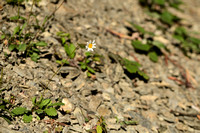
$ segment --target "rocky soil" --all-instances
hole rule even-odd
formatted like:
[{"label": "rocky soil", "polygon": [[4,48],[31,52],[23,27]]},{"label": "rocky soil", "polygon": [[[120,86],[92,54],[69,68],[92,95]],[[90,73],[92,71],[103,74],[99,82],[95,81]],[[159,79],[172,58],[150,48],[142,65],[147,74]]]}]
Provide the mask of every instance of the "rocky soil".
[{"label": "rocky soil", "polygon": [[[156,27],[153,21],[149,21],[149,16],[144,12],[143,8],[139,5],[138,0],[69,0],[61,6],[52,19],[48,22],[48,26],[43,34],[41,34],[40,39],[48,43],[48,46],[41,49],[42,53],[38,62],[34,62],[29,58],[22,58],[15,52],[10,52],[4,44],[0,44],[0,68],[4,68],[3,75],[3,83],[2,87],[7,89],[3,92],[7,100],[12,94],[15,98],[15,104],[31,109],[32,105],[31,97],[40,96],[43,91],[41,84],[45,84],[50,80],[49,88],[45,93],[44,97],[49,98],[53,101],[65,99],[67,108],[70,113],[64,114],[58,111],[58,117],[52,121],[49,117],[39,120],[34,116],[33,121],[29,123],[24,123],[21,117],[17,117],[10,125],[4,119],[0,118],[0,132],[5,133],[40,133],[45,131],[50,132],[58,132],[69,133],[78,132],[83,133],[90,129],[94,129],[100,116],[103,116],[107,125],[106,128],[108,133],[152,133],[177,133],[181,132],[194,133],[200,133],[200,120],[197,116],[200,111],[200,56],[195,54],[191,54],[191,58],[186,57],[179,48],[172,45],[173,40],[171,36],[171,31],[175,29],[173,26],[164,32]],[[126,27],[126,22],[133,22],[140,25],[149,31],[154,32],[159,39],[163,41],[171,51],[170,58],[180,65],[184,67],[190,75],[191,82],[193,87],[186,88],[186,86],[176,81],[169,79],[169,77],[175,77],[180,80],[185,80],[179,67],[170,62],[166,64],[164,55],[160,57],[158,63],[153,63],[146,55],[142,54],[136,53],[131,45],[131,40],[123,38],[119,38],[105,29],[110,29],[128,36],[129,31]],[[93,52],[103,55],[103,60],[99,67],[100,71],[95,74],[96,78],[88,78],[85,72],[75,67],[69,66],[63,66],[57,75],[51,79],[52,75],[56,72],[59,66],[56,62],[55,51],[59,53],[64,59],[66,56],[64,49],[58,40],[56,34],[59,30],[70,34],[72,42],[76,45],[80,43],[85,43],[92,39],[96,41],[96,48]],[[200,32],[200,0],[183,0],[184,4],[180,7],[185,11],[170,10],[185,20],[180,23],[185,26],[189,27],[191,31]],[[142,66],[142,70],[149,75],[150,79],[147,83],[138,78],[131,78],[126,75],[122,66],[118,63],[110,60],[108,53],[111,52],[133,61],[137,58]],[[52,13],[54,10],[63,1],[53,0],[42,0],[38,6],[33,6],[33,13],[37,14],[39,22],[43,21],[44,17]],[[6,27],[7,32],[11,32],[16,25],[16,23],[7,22],[8,18],[17,14],[17,8],[6,4],[3,0],[0,4],[3,7],[0,11],[0,28]],[[27,2],[24,7],[20,10],[22,14],[26,16],[31,7],[31,2]],[[86,50],[80,48],[77,52],[76,61]],[[119,123],[123,121],[134,121],[138,123],[123,125]],[[7,52],[7,56],[3,53]]]}]

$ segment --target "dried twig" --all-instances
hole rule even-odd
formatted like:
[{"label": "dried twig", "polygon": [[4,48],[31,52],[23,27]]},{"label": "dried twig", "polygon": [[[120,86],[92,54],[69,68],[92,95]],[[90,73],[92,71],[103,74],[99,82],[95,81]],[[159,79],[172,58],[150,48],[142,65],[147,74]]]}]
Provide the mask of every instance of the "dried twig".
[{"label": "dried twig", "polygon": [[172,77],[168,77],[169,79],[174,80],[178,82],[183,85],[185,84],[186,88],[190,88],[188,87],[195,88],[191,85],[193,84],[189,81],[192,80],[194,84],[195,83],[196,83],[195,79],[193,78],[192,77],[189,73],[189,71],[175,61],[170,58],[169,57],[166,51],[161,49],[161,51],[164,55],[165,56],[165,60],[166,64],[168,64],[168,60],[174,65],[178,67],[180,69],[181,73],[185,80],[185,82],[182,81],[177,79],[178,78]]},{"label": "dried twig", "polygon": [[178,82],[178,84],[184,85],[185,83],[184,82],[180,80],[175,77],[168,77],[168,79],[173,80],[177,82]]},{"label": "dried twig", "polygon": [[139,33],[133,33],[132,36],[128,36],[123,34],[110,29],[106,28],[107,31],[114,35],[120,37],[118,38],[123,38],[131,40],[140,39],[142,39],[139,37]]},{"label": "dried twig", "polygon": [[134,54],[133,52],[128,53],[133,57],[136,62],[140,63],[138,59]]}]

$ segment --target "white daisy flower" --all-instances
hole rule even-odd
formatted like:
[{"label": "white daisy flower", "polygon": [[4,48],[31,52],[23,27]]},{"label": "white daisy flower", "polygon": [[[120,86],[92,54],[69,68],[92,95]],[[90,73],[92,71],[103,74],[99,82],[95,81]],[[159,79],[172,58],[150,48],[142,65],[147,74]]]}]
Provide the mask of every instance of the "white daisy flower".
[{"label": "white daisy flower", "polygon": [[93,48],[96,48],[95,44],[96,46],[95,40],[91,41],[91,39],[88,43],[87,41],[86,49],[89,51],[93,51]]}]

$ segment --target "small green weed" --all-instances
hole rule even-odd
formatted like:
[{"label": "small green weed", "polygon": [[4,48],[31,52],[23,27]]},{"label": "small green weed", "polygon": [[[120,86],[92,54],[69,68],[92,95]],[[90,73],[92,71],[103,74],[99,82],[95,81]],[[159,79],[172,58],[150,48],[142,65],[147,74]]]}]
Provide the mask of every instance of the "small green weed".
[{"label": "small green weed", "polygon": [[[10,107],[11,109],[13,105],[11,104],[10,100],[8,100],[4,99],[3,95],[1,93],[0,104],[0,117],[4,118],[10,125],[11,123],[11,121],[13,118],[11,114]],[[2,93],[2,90],[1,91]]]},{"label": "small green weed", "polygon": [[194,52],[198,54],[200,53],[200,39],[190,36],[189,34],[184,27],[177,27],[175,31],[174,32],[173,37],[178,40],[179,40],[179,41],[181,45],[179,45],[183,52],[187,55],[188,52]]},{"label": "small green weed", "polygon": [[168,0],[170,1],[164,0],[139,0],[140,4],[145,7],[147,8],[147,13],[151,16],[153,16],[159,19],[160,19],[160,21],[170,26],[175,22],[177,22],[181,19],[171,13],[167,10],[167,7],[172,7],[176,9],[180,10],[179,6],[183,3],[179,0]]},{"label": "small green weed", "polygon": [[[8,5],[9,4],[13,4],[18,6],[18,14],[15,16],[10,17],[10,21],[15,22],[17,26],[14,28],[12,34],[8,34],[2,30],[1,41],[6,43],[5,45],[9,44],[8,45],[8,47],[10,51],[15,51],[22,54],[22,56],[29,57],[34,61],[37,61],[40,57],[40,48],[38,47],[44,47],[48,44],[43,41],[37,40],[40,32],[41,33],[44,32],[46,22],[54,15],[52,14],[49,16],[45,17],[44,21],[43,22],[40,26],[36,15],[33,14],[32,10],[34,5],[38,3],[41,0],[33,0],[32,3],[31,10],[28,17],[26,18],[20,15],[20,5],[22,5],[24,1],[25,0],[7,0]],[[32,16],[35,20],[35,24],[32,20],[30,24],[30,21],[30,20]],[[57,10],[56,8],[54,12]]]},{"label": "small green weed", "polygon": [[149,78],[144,72],[139,69],[140,66],[141,68],[141,65],[137,62],[128,60],[128,59],[123,58],[118,55],[114,54],[110,52],[108,53],[110,54],[108,54],[111,59],[112,59],[116,62],[118,62],[127,70],[130,75],[138,76],[138,75],[144,79],[145,80],[149,80]]},{"label": "small green weed", "polygon": [[94,68],[91,67],[92,63],[97,62],[101,62],[101,57],[103,56],[96,54],[94,54],[90,52],[85,52],[85,58],[81,61],[79,63],[82,70],[87,70],[87,76],[90,77],[91,77],[92,74],[95,74],[95,72]]},{"label": "small green weed", "polygon": [[14,99],[14,98],[12,95],[9,100],[8,100],[4,98],[4,94],[2,92],[6,90],[5,88],[2,88],[3,82],[3,67],[1,70],[0,85],[0,89],[1,87],[0,92],[0,117],[4,118],[10,125],[12,118],[12,116],[10,111],[10,107],[11,108],[13,107],[12,102]]},{"label": "small green weed", "polygon": [[67,59],[62,59],[56,60],[57,63],[61,65],[69,65],[73,66],[73,62],[74,64],[78,64],[83,71],[87,71],[87,75],[88,77],[92,77],[92,75],[94,75],[96,71],[94,70],[100,70],[92,66],[92,65],[101,64],[103,55],[96,54],[89,52],[85,52],[85,53],[82,58],[77,61],[76,59],[75,61],[76,52],[77,47],[79,47],[81,48],[85,48],[86,45],[84,44],[80,44],[76,47],[71,41],[70,38],[70,34],[62,32],[58,32],[57,35],[60,39],[61,43],[64,48],[66,53],[69,58]]},{"label": "small green weed", "polygon": [[134,31],[135,31],[139,32],[141,37],[143,37],[147,34],[148,36],[146,44],[143,44],[141,41],[137,40],[132,41],[132,45],[135,49],[137,52],[147,54],[149,57],[151,61],[156,62],[158,61],[158,56],[161,55],[162,55],[161,49],[166,49],[165,45],[162,43],[153,39],[154,35],[152,32],[149,32],[145,30],[145,29],[138,25],[134,24],[131,23],[133,30]]},{"label": "small green weed", "polygon": [[119,117],[115,117],[116,119],[116,123],[120,123],[121,126],[125,128],[126,126],[131,125],[138,125],[138,122],[134,120],[126,120],[122,121],[117,118]]},{"label": "small green weed", "polygon": [[106,125],[105,118],[104,120],[103,116],[101,116],[98,121],[97,123],[96,130],[97,133],[107,133]]},{"label": "small green weed", "polygon": [[27,123],[31,122],[32,120],[32,112],[34,112],[35,111],[38,116],[39,119],[43,118],[46,115],[50,117],[54,117],[57,116],[57,112],[56,108],[62,105],[65,105],[62,102],[52,103],[51,99],[43,99],[42,95],[38,101],[37,101],[35,96],[32,100],[32,102],[33,106],[31,110],[28,110],[24,107],[17,107],[11,111],[12,115],[15,116],[19,116],[23,115],[23,121]]}]

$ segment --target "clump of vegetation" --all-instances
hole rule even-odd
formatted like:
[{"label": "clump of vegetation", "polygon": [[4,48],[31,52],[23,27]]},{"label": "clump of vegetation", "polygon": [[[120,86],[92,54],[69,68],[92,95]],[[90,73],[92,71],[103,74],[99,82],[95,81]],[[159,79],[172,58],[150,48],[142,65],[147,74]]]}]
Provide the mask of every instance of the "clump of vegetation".
[{"label": "clump of vegetation", "polygon": [[174,22],[177,22],[181,19],[171,13],[167,10],[167,7],[172,7],[176,9],[180,10],[179,6],[183,3],[179,0],[139,0],[140,4],[145,7],[146,7],[148,14],[157,18],[162,22],[166,24],[171,26]]},{"label": "clump of vegetation", "polygon": [[114,54],[110,52],[109,53],[109,57],[116,62],[120,63],[125,70],[127,70],[128,74],[129,74],[136,77],[137,76],[141,77],[145,80],[149,80],[149,76],[147,76],[144,72],[140,70],[141,65],[137,62],[135,61],[131,61],[125,58],[122,58],[121,56]]},{"label": "clump of vegetation", "polygon": [[59,63],[62,67],[62,65],[69,65],[74,66],[75,63],[76,64],[80,65],[78,66],[75,65],[75,67],[79,67],[84,71],[86,71],[88,77],[92,77],[92,75],[94,75],[96,71],[100,71],[96,66],[102,63],[102,58],[103,56],[96,53],[89,52],[85,52],[85,54],[82,54],[82,58],[78,60],[75,60],[76,52],[76,50],[79,46],[79,48],[83,48],[85,49],[86,44],[78,44],[78,46],[76,46],[71,42],[70,38],[70,34],[62,32],[58,32],[57,35],[60,37],[61,43],[65,50],[66,54],[69,58],[68,59],[64,59],[60,58],[55,62]]},{"label": "clump of vegetation", "polygon": [[138,125],[140,123],[134,120],[126,120],[122,121],[120,120],[116,117],[115,116],[116,120],[116,123],[120,123],[120,125],[124,128],[126,128],[126,126],[131,125]]},{"label": "clump of vegetation", "polygon": [[44,118],[45,114],[46,115],[50,117],[54,117],[57,116],[57,110],[59,106],[64,105],[62,102],[52,103],[51,99],[43,99],[42,95],[38,101],[37,101],[35,96],[32,100],[32,102],[33,106],[31,110],[28,110],[24,107],[18,107],[14,108],[11,112],[13,116],[19,116],[23,115],[23,119],[22,120],[27,123],[31,122],[32,120],[32,115],[33,111],[34,113],[35,111],[38,116],[38,119]]},{"label": "clump of vegetation", "polygon": [[92,133],[107,133],[106,125],[107,127],[107,125],[103,116],[102,116],[97,119],[99,119],[96,124],[96,126],[89,130],[87,130],[87,132]]},{"label": "clump of vegetation", "polygon": [[[4,118],[10,125],[13,118],[10,110],[10,108],[14,107],[13,106],[12,101],[13,97],[11,96],[9,100],[5,99],[4,98],[3,94],[1,94],[0,99],[0,117]],[[4,90],[2,89],[1,91],[0,89],[0,93]]]},{"label": "clump of vegetation", "polygon": [[190,36],[184,27],[177,27],[174,32],[173,37],[178,40],[179,40],[179,45],[183,52],[187,55],[188,52],[194,52],[198,54],[200,53],[200,39]]},{"label": "clump of vegetation", "polygon": [[133,40],[132,42],[132,46],[134,47],[136,51],[140,53],[147,54],[149,57],[151,61],[156,62],[158,61],[158,56],[161,55],[162,55],[161,49],[166,49],[165,45],[162,43],[158,41],[154,40],[154,34],[151,32],[146,31],[145,29],[138,25],[134,24],[131,23],[133,31],[139,32],[141,37],[145,37],[146,34],[147,36],[145,45],[144,43],[141,42],[143,41],[137,40]]},{"label": "clump of vegetation", "polygon": [[[45,41],[38,40],[39,34],[45,31],[46,23],[53,15],[53,14],[50,15],[46,17],[45,18],[41,25],[40,25],[36,15],[33,14],[32,10],[34,5],[38,3],[41,0],[34,0],[32,1],[31,12],[30,10],[29,15],[27,18],[20,15],[20,5],[23,5],[24,0],[7,0],[8,5],[9,4],[12,4],[18,6],[18,8],[17,15],[15,16],[10,17],[9,21],[12,22],[16,23],[16,26],[13,30],[12,34],[5,32],[5,28],[3,31],[2,29],[2,34],[0,39],[6,46],[7,44],[10,51],[15,51],[22,54],[22,56],[27,57],[32,57],[30,58],[34,61],[37,61],[40,57],[40,48],[38,47],[43,47],[47,46],[47,43],[43,42]],[[35,22],[31,21],[32,18],[34,18]],[[55,12],[57,9],[54,11]]]}]

